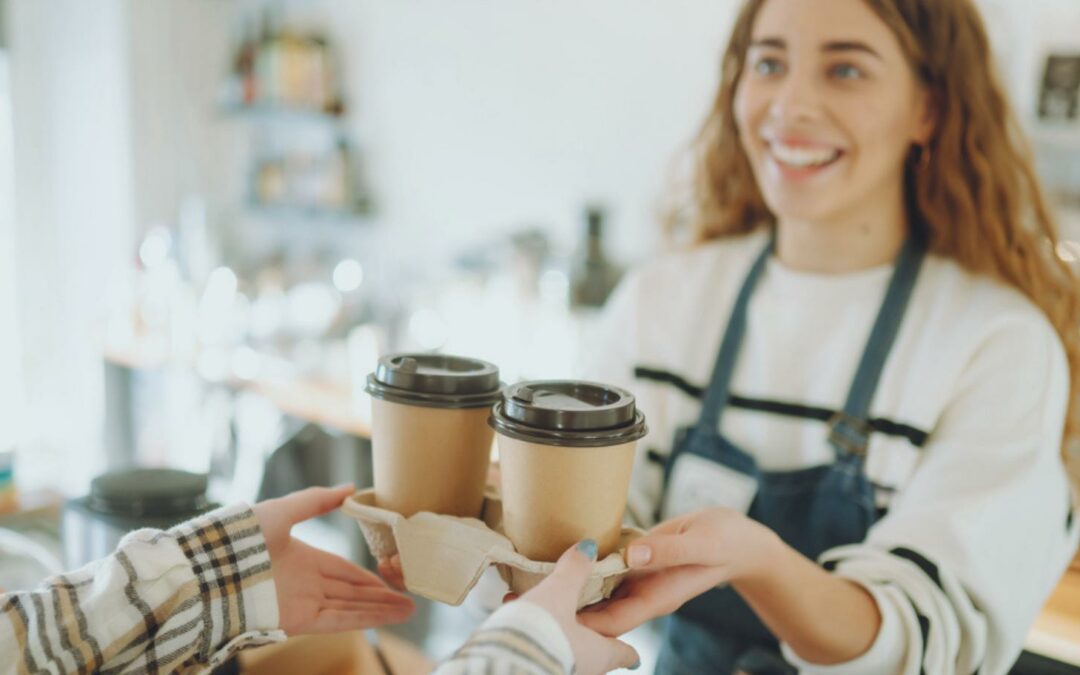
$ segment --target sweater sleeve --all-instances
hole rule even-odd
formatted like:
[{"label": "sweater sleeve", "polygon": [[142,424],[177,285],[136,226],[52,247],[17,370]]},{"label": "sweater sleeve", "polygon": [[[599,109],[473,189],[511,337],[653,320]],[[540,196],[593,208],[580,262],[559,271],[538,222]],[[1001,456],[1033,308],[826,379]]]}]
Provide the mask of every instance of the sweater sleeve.
[{"label": "sweater sleeve", "polygon": [[0,653],[13,657],[0,664],[0,673],[51,672],[171,672],[192,673],[207,672],[241,648],[285,639],[278,628],[278,609],[267,549],[253,511],[244,504],[218,510],[165,531],[146,529],[127,534],[113,554],[73,572],[49,578],[37,590],[0,595]]},{"label": "sweater sleeve", "polygon": [[845,665],[822,667],[802,660],[785,646],[785,655],[805,672],[837,675],[856,672],[966,674],[997,675],[1007,673],[1021,650],[1027,631],[1075,552],[1079,536],[1072,496],[1060,453],[1069,390],[1068,367],[1060,342],[1047,324],[1014,322],[995,331],[972,357],[943,415],[924,448],[920,465],[885,517],[872,528],[865,543],[827,551],[820,560],[826,569],[868,587],[877,601],[885,621],[868,653]]},{"label": "sweater sleeve", "polygon": [[503,606],[488,618],[457,652],[434,671],[433,675],[507,675],[525,672],[529,675],[567,675],[573,672],[574,662],[570,644],[556,621],[546,610],[525,600],[518,600]]}]

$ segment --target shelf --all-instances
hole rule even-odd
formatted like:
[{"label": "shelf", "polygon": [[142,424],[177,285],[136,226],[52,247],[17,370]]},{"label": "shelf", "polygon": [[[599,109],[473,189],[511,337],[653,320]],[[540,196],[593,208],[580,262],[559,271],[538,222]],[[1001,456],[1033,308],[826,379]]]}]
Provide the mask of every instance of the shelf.
[{"label": "shelf", "polygon": [[220,114],[225,117],[280,124],[287,124],[324,127],[342,133],[345,120],[343,115],[330,113],[320,109],[294,106],[271,104],[232,104],[219,107]]},{"label": "shelf", "polygon": [[[299,378],[282,378],[259,377],[251,380],[228,379],[219,383],[234,390],[245,390],[253,392],[268,400],[282,412],[296,418],[334,429],[361,438],[371,438],[370,420],[364,412],[368,407],[368,401],[357,402],[350,387],[341,383]],[[125,347],[106,348],[103,354],[106,363],[132,371],[151,371],[170,366],[190,369],[195,372],[193,364],[175,361],[153,348],[144,347],[145,343],[158,344],[150,336],[141,336]]]},{"label": "shelf", "polygon": [[1052,123],[1033,121],[1028,128],[1033,145],[1038,149],[1061,151],[1080,151],[1080,122],[1069,124],[1060,122]]},{"label": "shelf", "polygon": [[340,209],[332,208],[261,204],[256,202],[248,202],[247,211],[252,215],[258,218],[277,221],[317,221],[327,223],[354,224],[365,224],[370,222],[370,213],[357,209]]}]

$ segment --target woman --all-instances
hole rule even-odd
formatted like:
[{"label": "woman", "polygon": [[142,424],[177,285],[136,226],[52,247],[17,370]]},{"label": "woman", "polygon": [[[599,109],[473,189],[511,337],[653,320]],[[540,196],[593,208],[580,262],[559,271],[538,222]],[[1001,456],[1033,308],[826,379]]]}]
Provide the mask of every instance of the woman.
[{"label": "woman", "polygon": [[723,63],[720,91],[701,135],[694,219],[697,247],[646,267],[627,281],[610,303],[602,363],[590,374],[635,390],[653,431],[640,451],[630,511],[641,523],[664,521],[628,552],[630,564],[644,571],[604,609],[582,615],[583,623],[611,636],[673,610],[657,672],[973,673],[1006,673],[1018,654],[1029,626],[1076,549],[1078,534],[1062,452],[1064,430],[1075,431],[1080,352],[1078,279],[1052,252],[1056,234],[1019,130],[991,68],[992,58],[980,17],[970,0],[748,0],[737,19]]}]

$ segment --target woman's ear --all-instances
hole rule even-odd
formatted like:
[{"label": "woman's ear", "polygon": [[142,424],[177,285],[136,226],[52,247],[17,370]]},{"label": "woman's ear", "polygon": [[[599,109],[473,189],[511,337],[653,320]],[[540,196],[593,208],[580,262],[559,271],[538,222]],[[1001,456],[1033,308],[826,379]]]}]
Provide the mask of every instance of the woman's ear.
[{"label": "woman's ear", "polygon": [[915,105],[913,109],[913,120],[911,140],[914,145],[922,146],[927,145],[934,134],[938,125],[938,109],[935,96],[925,87],[921,87],[917,90]]}]

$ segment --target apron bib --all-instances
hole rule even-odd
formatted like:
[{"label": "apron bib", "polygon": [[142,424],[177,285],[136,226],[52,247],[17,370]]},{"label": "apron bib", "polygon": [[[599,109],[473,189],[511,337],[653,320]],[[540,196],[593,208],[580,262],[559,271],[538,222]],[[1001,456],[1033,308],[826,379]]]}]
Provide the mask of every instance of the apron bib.
[{"label": "apron bib", "polygon": [[[761,471],[752,456],[725,438],[719,431],[721,415],[728,403],[732,376],[745,331],[748,304],[774,246],[771,240],[754,262],[737,296],[696,425],[679,430],[666,466],[662,503],[667,518],[716,504],[740,509],[778,534],[788,544],[813,561],[830,548],[863,541],[877,518],[874,491],[864,469],[870,431],[869,408],[917,279],[925,252],[911,237],[901,251],[844,406],[829,422],[829,441],[836,460],[831,464],[792,471]],[[741,597],[729,587],[713,589],[685,604],[667,620],[665,640],[655,672],[665,675],[744,672],[750,675],[778,675],[796,672],[781,658],[778,642]]]}]

